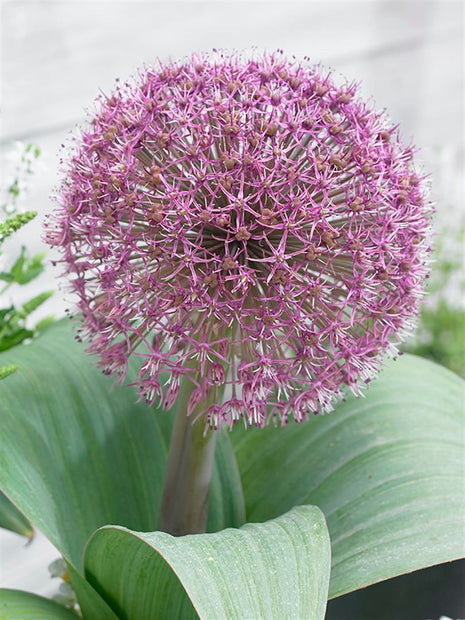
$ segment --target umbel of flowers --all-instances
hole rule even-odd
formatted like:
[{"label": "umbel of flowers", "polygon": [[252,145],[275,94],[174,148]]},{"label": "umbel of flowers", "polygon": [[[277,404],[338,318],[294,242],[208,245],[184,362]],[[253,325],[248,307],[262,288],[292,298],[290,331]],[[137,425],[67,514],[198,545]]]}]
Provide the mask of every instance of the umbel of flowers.
[{"label": "umbel of flowers", "polygon": [[355,84],[336,85],[330,74],[305,62],[289,61],[279,52],[251,58],[215,53],[143,70],[134,82],[118,85],[113,94],[99,98],[93,120],[82,130],[67,161],[57,210],[47,226],[47,242],[58,246],[83,320],[81,335],[107,372],[124,375],[130,355],[140,356],[139,391],[149,401],[158,400],[167,408],[176,402],[183,377],[190,385],[186,411],[215,428],[241,420],[247,425],[263,426],[270,418],[285,423],[291,414],[299,423],[318,411],[328,411],[346,386],[355,392],[374,375],[383,356],[395,354],[395,345],[410,328],[416,315],[424,277],[430,208],[422,178],[414,169],[411,146],[405,147],[386,116],[358,98]]}]

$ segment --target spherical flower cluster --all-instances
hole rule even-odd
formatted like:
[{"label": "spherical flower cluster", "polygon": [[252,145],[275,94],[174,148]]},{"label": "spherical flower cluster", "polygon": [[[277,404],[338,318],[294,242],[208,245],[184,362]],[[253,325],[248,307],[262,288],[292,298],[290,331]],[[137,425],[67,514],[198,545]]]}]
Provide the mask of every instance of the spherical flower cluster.
[{"label": "spherical flower cluster", "polygon": [[242,419],[249,425],[263,426],[270,418],[284,423],[291,415],[299,422],[320,411],[328,411],[348,386],[355,392],[374,375],[383,356],[395,354],[395,344],[410,327],[417,312],[424,278],[431,206],[425,195],[424,179],[414,170],[411,147],[404,147],[387,117],[357,97],[355,84],[336,85],[330,74],[308,64],[287,59],[279,52],[249,59],[220,53],[193,56],[191,60],[143,70],[134,83],[119,84],[112,96],[100,98],[94,120],[80,133],[68,162],[56,212],[47,227],[46,240],[59,248],[83,318],[82,337],[91,341],[89,351],[98,354],[106,372],[124,375],[130,355],[140,355],[139,390],[149,402],[157,400],[169,408],[176,402],[183,377],[192,384],[187,414],[203,415],[213,428]]}]

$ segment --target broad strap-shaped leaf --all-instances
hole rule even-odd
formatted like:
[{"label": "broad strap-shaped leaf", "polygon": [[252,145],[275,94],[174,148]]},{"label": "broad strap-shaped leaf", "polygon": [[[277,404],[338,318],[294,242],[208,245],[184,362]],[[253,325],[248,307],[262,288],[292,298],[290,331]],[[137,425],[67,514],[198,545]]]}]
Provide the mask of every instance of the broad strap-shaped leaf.
[{"label": "broad strap-shaped leaf", "polygon": [[138,533],[121,528],[108,526],[97,531],[91,539],[86,550],[85,561],[87,579],[109,604],[120,619],[153,618],[167,619],[199,617],[204,620],[281,619],[288,618],[315,620],[324,618],[326,605],[330,563],[330,542],[324,518],[320,510],[315,507],[299,507],[280,517],[262,524],[248,524],[239,529],[227,529],[217,533],[188,536],[176,538],[162,532]]},{"label": "broad strap-shaped leaf", "polygon": [[218,438],[215,453],[215,463],[209,497],[209,510],[207,524],[207,532],[219,532],[227,527],[240,527],[245,521],[245,504],[239,470],[228,432],[224,431]]},{"label": "broad strap-shaped leaf", "polygon": [[32,526],[26,518],[2,492],[0,492],[0,527],[14,532],[24,536],[30,539],[32,539],[34,535],[34,530]]},{"label": "broad strap-shaped leaf", "polygon": [[82,615],[85,620],[118,620],[118,618],[109,606],[86,580],[83,575],[75,569],[72,565],[68,563],[68,569],[71,580],[71,585],[75,593],[78,600]]},{"label": "broad strap-shaped leaf", "polygon": [[18,620],[76,620],[80,618],[73,612],[60,605],[53,601],[25,591],[6,589],[0,589],[0,620],[16,618]]},{"label": "broad strap-shaped leaf", "polygon": [[[102,525],[119,524],[140,531],[152,531],[156,529],[161,498],[171,417],[169,413],[158,413],[143,403],[136,403],[137,395],[133,388],[116,385],[112,379],[103,375],[75,340],[69,322],[61,322],[52,326],[30,345],[16,348],[0,356],[0,366],[7,361],[18,365],[19,369],[1,383],[0,416],[0,460],[0,486],[24,514],[43,532],[78,571],[82,571],[84,545],[91,533]],[[219,441],[212,484],[209,521],[212,527],[219,529],[242,525],[243,505],[242,490],[229,438],[225,436]],[[128,383],[134,378],[137,359],[128,374]]]},{"label": "broad strap-shaped leaf", "polygon": [[238,428],[232,433],[246,500],[247,520],[264,521],[280,514],[299,504],[313,504],[319,506],[326,516],[332,544],[331,598],[397,575],[462,557],[465,553],[464,494],[465,431],[464,422],[464,381],[444,368],[417,357],[405,355],[389,365],[373,383],[363,398],[350,398],[328,416],[316,417],[305,424],[245,432]]}]

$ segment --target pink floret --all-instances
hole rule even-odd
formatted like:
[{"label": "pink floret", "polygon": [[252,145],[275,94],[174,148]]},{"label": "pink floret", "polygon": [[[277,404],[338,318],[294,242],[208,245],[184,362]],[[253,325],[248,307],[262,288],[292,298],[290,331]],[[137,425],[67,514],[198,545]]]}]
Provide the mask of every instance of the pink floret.
[{"label": "pink floret", "polygon": [[270,418],[284,424],[291,415],[300,423],[314,413],[329,411],[348,386],[355,393],[376,374],[384,357],[396,355],[395,345],[410,331],[418,311],[426,271],[431,208],[423,177],[414,169],[412,147],[404,147],[387,117],[357,97],[355,84],[338,85],[321,68],[289,60],[279,53],[248,59],[219,53],[193,56],[190,61],[143,70],[134,83],[119,86],[111,97],[100,97],[95,118],[80,134],[68,159],[57,210],[47,225],[47,242],[61,248],[63,262],[82,317],[81,337],[90,341],[89,352],[98,354],[104,371],[124,376],[130,355],[141,357],[137,383],[142,396],[170,408],[176,401],[183,376],[195,384],[188,411],[201,411],[212,428],[242,420],[248,425],[263,426]]}]

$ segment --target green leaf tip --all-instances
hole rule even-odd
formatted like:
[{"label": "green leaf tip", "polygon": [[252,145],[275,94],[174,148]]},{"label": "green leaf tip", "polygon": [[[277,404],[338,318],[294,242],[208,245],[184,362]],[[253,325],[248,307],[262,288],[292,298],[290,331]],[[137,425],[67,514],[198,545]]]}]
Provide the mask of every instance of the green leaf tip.
[{"label": "green leaf tip", "polygon": [[106,600],[118,617],[133,618],[214,618],[218,620],[239,620],[243,618],[264,618],[271,620],[286,618],[307,618],[311,620],[323,620],[325,614],[330,570],[330,541],[323,514],[315,506],[300,506],[275,519],[262,523],[249,523],[238,529],[230,528],[211,534],[201,534],[176,537],[160,532],[142,533],[115,526],[106,526],[93,533],[85,552],[86,575],[97,592]]},{"label": "green leaf tip", "polygon": [[23,619],[28,618],[38,620],[75,620],[79,618],[74,612],[53,601],[31,593],[23,591],[7,589],[0,589],[0,619],[12,618]]},{"label": "green leaf tip", "polygon": [[14,364],[9,364],[11,365],[7,365],[0,367],[0,380],[4,379],[15,372],[18,368],[18,366]]},{"label": "green leaf tip", "polygon": [[54,291],[46,291],[37,295],[24,303],[22,307],[25,314],[28,315],[34,311],[52,296]]},{"label": "green leaf tip", "polygon": [[24,515],[10,500],[1,490],[0,492],[0,527],[23,536],[31,540],[34,538],[34,529],[32,525]]}]

